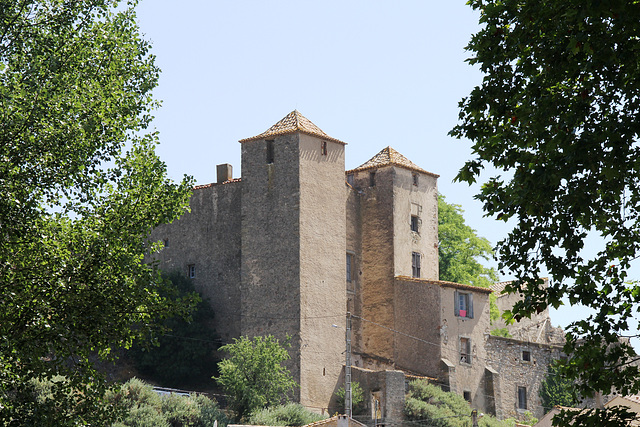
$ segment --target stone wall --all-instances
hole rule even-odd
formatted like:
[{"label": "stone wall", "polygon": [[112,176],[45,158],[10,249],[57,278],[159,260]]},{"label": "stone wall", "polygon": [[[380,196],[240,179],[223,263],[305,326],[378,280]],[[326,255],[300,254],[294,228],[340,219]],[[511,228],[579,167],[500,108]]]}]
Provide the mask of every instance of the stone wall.
[{"label": "stone wall", "polygon": [[301,346],[300,403],[321,412],[327,410],[342,368],[345,346],[344,336],[346,301],[346,255],[345,244],[346,240],[344,174],[344,144],[333,142],[326,142],[326,154],[322,154],[321,145],[323,140],[300,133],[299,201],[300,281],[300,330]]},{"label": "stone wall", "polygon": [[[394,276],[412,276],[412,251],[421,254],[421,265],[420,278],[432,280],[438,280],[439,276],[438,245],[437,179],[434,175],[428,175],[397,167],[393,167],[394,173],[393,201],[394,231]],[[415,232],[410,229],[412,215],[417,217],[419,231]],[[417,185],[414,185],[414,175],[416,175]]]},{"label": "stone wall", "polygon": [[[540,387],[547,374],[548,367],[551,362],[558,359],[562,356],[561,347],[556,345],[541,344],[499,337],[488,336],[486,343],[486,365],[492,370],[496,372],[499,378],[499,386],[495,387],[496,414],[499,419],[522,416],[524,410],[518,408],[518,387],[526,387],[527,410],[533,413],[535,417],[540,418],[551,408],[543,408],[539,395]],[[528,356],[523,357],[523,352],[528,352]]]},{"label": "stone wall", "polygon": [[[440,310],[441,320],[440,341],[442,345],[441,353],[444,365],[448,365],[448,372],[441,372],[440,379],[449,376],[450,381],[448,385],[450,390],[462,395],[466,392],[470,393],[472,407],[485,409],[487,405],[485,397],[485,370],[487,358],[486,354],[485,343],[490,328],[489,299],[491,290],[448,282],[437,282],[441,290],[441,303]],[[455,299],[457,294],[464,294],[472,298],[473,318],[456,314]],[[470,358],[463,359],[462,354],[467,352],[463,348],[462,338],[470,341]]]},{"label": "stone wall", "polygon": [[439,286],[431,284],[425,281],[408,277],[396,277],[395,282],[395,289],[394,298],[396,306],[395,319],[395,327],[400,333],[395,335],[395,367],[420,375],[435,377],[439,376],[441,354],[440,323],[441,290]]},{"label": "stone wall", "polygon": [[[355,186],[360,192],[362,217],[367,219],[362,221],[362,272],[360,286],[361,316],[373,322],[392,328],[394,320],[393,291],[394,230],[393,203],[393,191],[394,167],[386,167],[374,171],[368,170],[355,173]],[[383,360],[391,360],[394,355],[394,332],[369,322],[362,322],[360,326],[362,339],[353,350]],[[371,172],[375,172],[374,185],[369,181]],[[372,365],[364,365],[373,369]]]},{"label": "stone wall", "polygon": [[241,274],[241,334],[248,336],[271,334],[281,340],[291,336],[290,360],[288,365],[296,382],[300,383],[300,271],[300,232],[299,143],[297,133],[274,138],[274,163],[267,163],[267,143],[263,140],[251,141],[242,143],[242,197],[241,226],[242,253]]},{"label": "stone wall", "polygon": [[196,288],[210,303],[214,312],[215,330],[225,342],[240,336],[240,270],[241,254],[240,231],[241,182],[232,181],[222,184],[212,184],[196,187],[190,200],[190,211],[172,224],[160,226],[151,233],[150,239],[169,243],[160,253],[154,256],[160,263],[161,268],[167,272],[176,271],[188,278],[189,264],[195,267],[195,277],[191,278]]},{"label": "stone wall", "polygon": [[406,390],[406,380],[405,375],[402,371],[394,370],[386,370],[376,371],[353,367],[352,370],[352,381],[358,382],[363,390],[364,400],[364,409],[362,413],[356,414],[354,412],[354,417],[364,422],[369,420],[375,418],[375,400],[379,401],[379,423],[383,423],[388,422],[391,426],[403,419],[403,413]]}]

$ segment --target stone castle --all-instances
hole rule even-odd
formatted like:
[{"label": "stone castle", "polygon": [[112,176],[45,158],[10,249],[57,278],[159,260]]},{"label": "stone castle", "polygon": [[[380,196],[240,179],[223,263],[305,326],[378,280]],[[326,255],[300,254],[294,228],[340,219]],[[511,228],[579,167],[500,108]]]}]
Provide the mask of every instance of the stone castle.
[{"label": "stone castle", "polygon": [[272,334],[281,339],[291,337],[289,368],[299,386],[295,400],[318,412],[339,411],[334,394],[344,383],[346,313],[351,313],[353,379],[363,386],[369,412],[377,399],[383,419],[401,419],[406,380],[421,376],[464,396],[473,407],[501,418],[517,416],[527,409],[539,417],[547,411],[539,405],[538,389],[550,361],[560,357],[561,333],[550,325],[547,311],[509,328],[514,339],[490,336],[490,295],[495,292],[499,309],[511,308],[514,296],[500,294],[504,283],[487,289],[438,280],[437,175],[420,168],[389,146],[359,167],[345,172],[345,143],[328,135],[295,110],[262,134],[241,140],[242,178],[233,178],[231,164],[217,165],[217,183],[196,186],[190,202],[191,211],[178,221],[155,230],[151,238],[163,241],[165,247],[157,256],[162,269],[183,271],[209,300],[215,312],[217,333],[227,342],[235,337]]}]

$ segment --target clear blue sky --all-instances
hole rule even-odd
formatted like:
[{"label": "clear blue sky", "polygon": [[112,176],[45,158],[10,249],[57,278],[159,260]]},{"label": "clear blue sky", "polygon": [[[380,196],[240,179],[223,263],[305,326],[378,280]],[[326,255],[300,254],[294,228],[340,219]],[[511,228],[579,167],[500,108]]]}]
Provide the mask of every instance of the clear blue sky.
[{"label": "clear blue sky", "polygon": [[[470,143],[449,137],[447,133],[458,121],[458,102],[482,79],[481,73],[464,61],[470,56],[464,49],[472,34],[478,29],[477,14],[461,0],[433,1],[422,0],[390,1],[218,0],[142,0],[138,10],[138,20],[146,39],[150,40],[162,73],[156,95],[164,104],[156,113],[154,125],[160,133],[159,155],[167,164],[170,176],[178,181],[184,173],[194,176],[199,185],[215,181],[215,164],[232,163],[235,176],[240,176],[240,139],[259,134],[293,110],[298,110],[328,134],[347,143],[346,169],[355,168],[387,146],[391,146],[426,170],[439,174],[439,190],[450,202],[464,206],[466,222],[494,244],[507,234],[508,228],[504,223],[483,217],[481,204],[472,198],[479,188],[451,182],[470,153]],[[552,311],[552,324],[564,326],[577,317],[578,309]]]}]

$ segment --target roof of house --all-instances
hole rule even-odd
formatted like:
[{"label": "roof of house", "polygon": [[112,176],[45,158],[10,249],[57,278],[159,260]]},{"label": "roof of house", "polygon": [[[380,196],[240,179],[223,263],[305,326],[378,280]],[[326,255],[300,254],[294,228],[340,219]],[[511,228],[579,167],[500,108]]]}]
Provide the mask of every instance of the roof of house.
[{"label": "roof of house", "polygon": [[240,140],[239,142],[242,143],[271,138],[282,135],[291,134],[298,132],[314,136],[326,140],[335,142],[346,145],[346,143],[337,139],[333,138],[328,135],[308,119],[296,110],[294,110],[278,122],[262,133],[258,135]]},{"label": "roof of house", "polygon": [[449,287],[453,288],[466,290],[489,294],[493,292],[490,288],[485,288],[452,282],[447,281],[435,280],[416,278],[408,276],[403,276],[402,275],[394,277],[398,280],[429,284],[434,284],[443,287]]},{"label": "roof of house", "polygon": [[388,146],[382,150],[369,160],[357,168],[347,171],[347,173],[357,172],[370,169],[378,168],[391,165],[400,167],[432,176],[439,177],[439,175],[429,172],[421,168],[409,160],[404,156],[390,146]]},{"label": "roof of house", "polygon": [[[620,395],[615,397],[605,404],[606,408],[607,407],[614,404],[622,404],[624,405],[624,401],[628,401],[636,404],[640,404],[640,395]],[[619,402],[619,401],[623,401],[623,402]]]}]

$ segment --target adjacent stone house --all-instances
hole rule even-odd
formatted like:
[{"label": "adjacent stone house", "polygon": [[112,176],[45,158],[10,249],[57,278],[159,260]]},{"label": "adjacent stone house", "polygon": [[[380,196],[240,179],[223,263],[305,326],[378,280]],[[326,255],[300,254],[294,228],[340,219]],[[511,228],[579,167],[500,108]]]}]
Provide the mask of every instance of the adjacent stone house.
[{"label": "adjacent stone house", "polygon": [[[406,380],[423,376],[465,397],[476,409],[508,417],[525,407],[542,416],[533,394],[545,366],[558,353],[550,350],[552,333],[520,334],[518,340],[491,338],[489,309],[491,290],[438,280],[438,247],[437,174],[427,172],[388,146],[360,167],[344,172],[345,143],[328,135],[295,110],[262,134],[241,140],[242,178],[233,178],[231,165],[218,165],[216,183],[194,187],[190,211],[177,222],[156,229],[151,237],[166,243],[157,258],[164,270],[181,270],[210,301],[216,315],[216,331],[226,342],[235,337],[272,334],[279,338],[291,337],[291,360],[288,366],[300,386],[295,399],[317,412],[336,411],[335,393],[344,380],[346,314],[352,319],[352,357],[355,379],[364,384],[369,411],[376,405],[383,419],[401,418]],[[534,361],[526,364],[511,360],[528,347]],[[547,322],[548,313],[542,313],[530,326]],[[523,340],[533,338],[547,345],[540,347]]]}]

